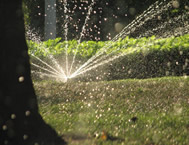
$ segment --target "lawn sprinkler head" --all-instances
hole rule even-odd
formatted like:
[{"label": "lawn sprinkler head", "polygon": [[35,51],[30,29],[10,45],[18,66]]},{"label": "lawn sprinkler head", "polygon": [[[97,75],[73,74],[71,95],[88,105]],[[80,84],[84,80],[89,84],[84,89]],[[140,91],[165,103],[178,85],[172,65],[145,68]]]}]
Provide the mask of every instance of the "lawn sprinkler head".
[{"label": "lawn sprinkler head", "polygon": [[63,74],[61,74],[57,76],[57,80],[62,82],[65,83],[68,81],[68,77]]},{"label": "lawn sprinkler head", "polygon": [[66,76],[66,83],[76,82],[77,81],[76,76],[72,75],[68,75],[70,76]]},{"label": "lawn sprinkler head", "polygon": [[71,78],[67,77],[66,79],[66,83],[69,83],[71,80]]},{"label": "lawn sprinkler head", "polygon": [[72,77],[68,76],[66,76],[65,79],[65,83],[67,83],[71,82]]}]

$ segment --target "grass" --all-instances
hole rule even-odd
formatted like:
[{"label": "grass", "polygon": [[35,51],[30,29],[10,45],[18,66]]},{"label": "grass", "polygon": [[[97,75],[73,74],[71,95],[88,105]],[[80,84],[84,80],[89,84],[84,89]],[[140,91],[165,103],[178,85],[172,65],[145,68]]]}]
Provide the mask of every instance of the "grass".
[{"label": "grass", "polygon": [[100,82],[60,83],[47,81],[33,82],[38,96],[40,112],[44,119],[49,124],[72,145],[129,145],[189,145],[189,80],[187,77],[164,77],[162,78],[148,79],[140,80],[134,79]]}]

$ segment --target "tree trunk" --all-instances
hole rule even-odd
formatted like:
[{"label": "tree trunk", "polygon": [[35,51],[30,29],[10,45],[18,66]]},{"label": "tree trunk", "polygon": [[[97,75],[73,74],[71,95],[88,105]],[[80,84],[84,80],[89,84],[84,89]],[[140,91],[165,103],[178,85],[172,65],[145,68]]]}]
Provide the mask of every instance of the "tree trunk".
[{"label": "tree trunk", "polygon": [[38,143],[39,145],[43,144],[47,145],[58,144],[66,144],[60,137],[58,137],[55,131],[43,121],[38,111],[37,101],[35,93],[33,88],[32,81],[30,75],[30,70],[29,57],[27,51],[27,47],[25,39],[25,34],[23,17],[22,8],[22,0],[1,0],[0,3],[0,46],[0,109],[0,144],[21,145],[33,144]]}]

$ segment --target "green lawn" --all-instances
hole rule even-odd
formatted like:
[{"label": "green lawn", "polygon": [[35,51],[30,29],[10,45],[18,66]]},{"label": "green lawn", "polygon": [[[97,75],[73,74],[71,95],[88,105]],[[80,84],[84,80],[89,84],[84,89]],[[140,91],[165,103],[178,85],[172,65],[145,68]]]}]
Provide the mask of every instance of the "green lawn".
[{"label": "green lawn", "polygon": [[[185,77],[164,77],[162,78],[138,80],[132,79],[115,81],[93,82],[80,82],[61,83],[46,81],[40,81],[42,82],[35,81],[34,84],[38,98],[40,111],[45,121],[55,128],[59,134],[64,136],[64,137],[70,144],[75,145],[122,145],[189,145],[189,78]],[[105,135],[102,134],[106,131]]]}]

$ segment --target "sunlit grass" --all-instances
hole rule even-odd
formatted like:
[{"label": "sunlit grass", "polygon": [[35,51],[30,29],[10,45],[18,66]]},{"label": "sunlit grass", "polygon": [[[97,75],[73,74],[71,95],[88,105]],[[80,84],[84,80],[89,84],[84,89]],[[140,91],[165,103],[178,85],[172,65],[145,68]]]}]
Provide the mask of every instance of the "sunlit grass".
[{"label": "sunlit grass", "polygon": [[[189,79],[186,77],[166,77],[162,78],[139,80],[132,79],[106,82],[89,82],[73,83],[42,82],[33,82],[38,96],[40,111],[45,121],[55,128],[60,135],[64,134],[65,138],[72,144],[100,144],[105,145],[116,144],[128,144],[130,145],[135,144],[137,145],[142,144],[151,145],[149,144],[167,145],[178,144],[187,145],[189,142]],[[103,131],[107,132],[107,138],[102,138],[102,133]]]}]

